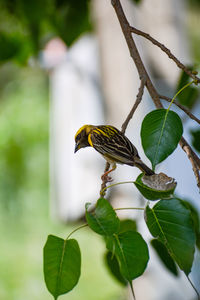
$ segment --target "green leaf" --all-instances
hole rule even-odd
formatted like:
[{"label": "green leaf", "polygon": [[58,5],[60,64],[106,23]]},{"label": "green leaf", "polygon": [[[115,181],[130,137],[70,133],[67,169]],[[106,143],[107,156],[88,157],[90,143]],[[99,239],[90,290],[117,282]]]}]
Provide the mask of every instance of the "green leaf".
[{"label": "green leaf", "polygon": [[160,200],[152,209],[147,205],[145,212],[145,217],[146,223],[152,235],[157,238],[165,245],[169,253],[179,266],[185,273],[187,275],[190,273],[193,261],[194,256],[195,244],[195,235],[190,210],[186,208],[183,202],[184,201],[175,198],[168,200]]},{"label": "green leaf", "polygon": [[[71,46],[82,34],[92,30],[92,24],[90,16],[90,0],[80,0],[76,1],[72,0],[68,0],[64,1],[60,0],[42,0],[44,1],[36,0],[32,0],[28,1],[24,0],[18,0],[16,1],[9,0],[5,1],[1,1],[1,31],[5,30],[6,35],[9,37],[9,42],[7,39],[5,45],[2,40],[0,41],[2,56],[6,56],[6,59],[10,59],[15,56],[15,52],[17,52],[17,57],[20,63],[25,63],[30,55],[38,55],[41,48],[47,40],[56,36],[61,38],[67,45],[67,47]],[[18,43],[15,38],[15,34],[20,34],[21,38]],[[5,49],[7,49],[7,54],[5,50]]]},{"label": "green leaf", "polygon": [[141,0],[132,0],[132,2],[134,2],[136,4],[140,4]]},{"label": "green leaf", "polygon": [[192,144],[195,149],[199,152],[200,152],[200,130],[191,130],[190,132],[192,136]]},{"label": "green leaf", "polygon": [[79,279],[80,275],[81,261],[81,255],[79,246],[76,240],[72,239],[66,240],[60,238],[52,235],[49,235],[46,243],[44,247],[44,272],[45,282],[48,290],[57,300],[58,296],[66,293],[72,290],[77,283]]},{"label": "green leaf", "polygon": [[26,23],[33,24],[40,24],[45,17],[47,17],[47,13],[49,5],[50,4],[48,0],[42,0],[44,1],[36,0],[29,0],[28,2],[25,0],[21,0],[19,1],[19,5],[18,12],[20,13],[20,17],[25,19],[26,21]]},{"label": "green leaf", "polygon": [[1,44],[0,51],[0,61],[5,61],[13,58],[18,55],[19,51],[21,50],[21,46],[20,41],[15,35],[9,35],[4,33],[0,33],[0,46]]},{"label": "green leaf", "polygon": [[118,234],[120,233],[124,233],[123,232],[132,230],[135,231],[137,230],[137,225],[135,220],[129,219],[123,219],[125,220],[120,220],[120,225],[119,229]]},{"label": "green leaf", "polygon": [[176,113],[172,111],[168,111],[164,109],[159,109],[153,111],[146,115],[142,123],[141,132],[142,145],[146,155],[150,160],[152,164],[153,170],[157,164],[161,162],[169,156],[176,148],[181,137],[183,132],[183,128],[182,123],[180,117]]},{"label": "green leaf", "polygon": [[19,0],[18,3],[19,4],[18,11],[16,11],[20,20],[23,22],[23,26],[28,30],[29,36],[31,38],[32,50],[35,54],[37,54],[40,48],[40,40],[43,24],[48,18],[48,12],[49,8],[51,5],[49,0],[42,0],[44,1],[36,0],[28,0],[30,1],[23,0]]},{"label": "green leaf", "polygon": [[189,209],[191,213],[191,217],[193,221],[193,224],[196,236],[196,245],[200,250],[200,224],[199,215],[197,211],[193,205],[189,202],[188,201],[184,201],[185,206]]},{"label": "green leaf", "polygon": [[178,276],[178,273],[176,265],[174,261],[170,255],[169,254],[164,244],[158,240],[156,239],[151,240],[151,242],[152,247],[155,249],[155,250],[157,254],[167,269],[176,276]]},{"label": "green leaf", "polygon": [[123,277],[129,281],[129,282],[143,274],[146,268],[149,258],[148,248],[146,243],[142,237],[138,232],[131,231],[127,231],[117,235],[115,234],[113,238],[113,243],[114,247],[112,248],[112,243],[108,244],[107,242],[107,247],[111,247],[110,251],[114,252],[118,260],[120,266],[120,270]]},{"label": "green leaf", "polygon": [[[191,109],[194,105],[199,95],[199,93],[198,88],[197,88],[193,86],[189,86],[182,92],[177,96],[178,101],[183,105],[186,106]],[[190,76],[186,73],[183,71],[181,71],[181,74],[179,79],[178,82],[176,90],[177,92],[191,80]],[[188,69],[192,71],[193,69],[193,67],[191,66],[187,66]]]},{"label": "green leaf", "polygon": [[146,199],[154,201],[159,199],[168,198],[174,193],[175,187],[171,189],[167,190],[159,190],[153,189],[149,187],[142,182],[142,178],[144,175],[143,173],[139,175],[134,183],[137,188]]},{"label": "green leaf", "polygon": [[98,234],[108,236],[113,234],[117,232],[119,228],[120,224],[120,221],[116,213],[110,204],[106,199],[102,198],[100,198],[97,202],[95,210],[93,213],[89,212],[88,211],[88,204],[86,204],[86,219],[90,228]]},{"label": "green leaf", "polygon": [[115,247],[115,243],[114,236],[112,235],[110,236],[106,236],[104,237],[106,244],[106,248],[113,253],[114,256]]},{"label": "green leaf", "polygon": [[111,251],[107,251],[105,255],[105,261],[108,268],[110,272],[122,285],[126,286],[128,283],[121,274],[119,264],[117,259],[115,255],[113,255]]},{"label": "green leaf", "polygon": [[179,94],[177,98],[180,103],[181,104],[188,107],[190,110],[193,107],[196,102],[197,98],[198,100],[199,93],[198,89],[194,87],[190,86],[186,88],[183,92]]},{"label": "green leaf", "polygon": [[[187,73],[182,70],[180,72],[179,80],[178,78],[176,90],[177,92],[184,86],[189,82],[190,78],[190,77]],[[193,70],[193,66],[191,65],[187,65],[187,68],[191,71]]]},{"label": "green leaf", "polygon": [[82,34],[92,29],[91,23],[89,15],[89,0],[80,0],[76,1],[72,0],[67,1],[56,1],[56,6],[55,11],[52,15],[52,23],[54,27],[55,27],[57,31],[59,36],[66,42],[67,46],[71,46],[72,43]]}]

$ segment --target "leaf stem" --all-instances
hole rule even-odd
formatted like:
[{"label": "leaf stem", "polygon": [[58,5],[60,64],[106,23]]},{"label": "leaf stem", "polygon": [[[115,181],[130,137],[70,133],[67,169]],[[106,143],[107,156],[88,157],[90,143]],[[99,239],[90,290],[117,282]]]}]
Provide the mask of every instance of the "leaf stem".
[{"label": "leaf stem", "polygon": [[122,184],[131,183],[135,183],[132,181],[124,181],[126,182],[121,182],[113,184],[110,185],[102,189],[101,194],[101,195],[104,194],[104,193],[108,188],[116,186]]},{"label": "leaf stem", "polygon": [[144,208],[131,207],[127,207],[125,208],[116,208],[113,210],[130,210],[128,209],[132,210],[130,209],[135,210],[144,210]]},{"label": "leaf stem", "polygon": [[194,80],[190,82],[185,85],[176,93],[172,99],[172,101],[171,101],[167,110],[167,112],[170,110],[171,106],[175,100],[176,98],[182,91],[193,83],[194,83]]},{"label": "leaf stem", "polygon": [[192,287],[196,293],[198,297],[198,300],[200,299],[200,295],[198,291],[192,282],[188,275],[186,275],[187,278]]},{"label": "leaf stem", "polygon": [[76,228],[67,236],[66,240],[69,239],[70,236],[74,233],[80,229],[81,229],[88,226],[88,224],[84,224]]},{"label": "leaf stem", "polygon": [[135,293],[134,292],[133,285],[132,281],[129,281],[130,286],[133,297],[134,300],[136,300]]}]

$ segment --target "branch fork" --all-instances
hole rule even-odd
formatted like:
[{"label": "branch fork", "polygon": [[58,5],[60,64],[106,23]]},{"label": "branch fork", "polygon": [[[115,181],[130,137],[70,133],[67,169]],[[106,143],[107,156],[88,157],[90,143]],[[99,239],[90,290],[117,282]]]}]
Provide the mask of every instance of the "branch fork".
[{"label": "branch fork", "polygon": [[[120,0],[111,0],[111,4],[112,4],[114,8],[129,49],[130,55],[132,58],[138,71],[141,82],[137,96],[134,104],[126,119],[122,125],[121,130],[124,134],[132,117],[138,106],[142,100],[144,89],[146,87],[157,109],[163,108],[160,98],[171,103],[172,99],[168,97],[159,94],[151,80],[149,76],[142,60],[139,53],[133,38],[133,33],[145,38],[161,49],[166,55],[176,63],[177,67],[181,69],[190,76],[193,80],[195,84],[200,84],[200,79],[197,75],[197,72],[189,70],[184,64],[177,59],[167,47],[149,35],[149,34],[137,29],[129,24],[122,7]],[[200,159],[188,143],[182,136],[179,144],[183,150],[186,154],[191,163],[194,174],[197,182],[197,185],[200,189]],[[200,125],[200,120],[196,117],[187,109],[176,101],[172,102],[185,112],[190,118],[194,120]],[[101,188],[100,195],[105,195],[105,188],[108,181],[105,177],[102,182]],[[109,170],[110,165],[106,162],[105,172]]]},{"label": "branch fork", "polygon": [[[143,90],[145,85],[157,109],[164,108],[160,100],[161,98],[167,101],[170,99],[168,97],[162,96],[158,93],[147,72],[139,53],[133,38],[132,33],[142,36],[150,41],[155,45],[159,47],[162,51],[168,55],[168,57],[174,61],[178,67],[188,74],[194,81],[195,85],[196,84],[200,83],[200,78],[196,76],[196,72],[188,70],[186,66],[182,63],[173,55],[169,49],[148,34],[137,29],[130,25],[126,17],[121,4],[120,0],[110,0],[114,8],[119,21],[120,25],[128,46],[130,54],[135,64],[138,71],[139,76],[141,80],[141,84],[140,89]],[[192,165],[193,171],[196,178],[198,187],[200,187],[200,159],[185,139],[182,136],[179,143],[181,147],[185,152]],[[133,114],[139,103],[136,105],[138,97],[139,98],[138,102],[140,102],[142,98],[139,91],[136,101],[135,105],[136,107],[133,107],[126,120],[122,126],[122,130],[126,131],[125,130]],[[197,118],[186,109],[179,105],[175,101],[175,104],[185,112],[192,119],[199,123],[200,123],[200,120]],[[145,82],[143,81],[145,77]]]}]

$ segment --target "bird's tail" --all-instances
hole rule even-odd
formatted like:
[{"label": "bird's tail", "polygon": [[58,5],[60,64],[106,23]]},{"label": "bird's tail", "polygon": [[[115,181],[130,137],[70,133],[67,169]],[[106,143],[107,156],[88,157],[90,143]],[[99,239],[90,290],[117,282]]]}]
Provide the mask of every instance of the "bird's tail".
[{"label": "bird's tail", "polygon": [[134,165],[140,169],[144,174],[145,172],[145,175],[150,175],[148,176],[153,175],[156,173],[151,169],[147,166],[147,165],[142,162],[142,160],[138,159],[134,161]]}]

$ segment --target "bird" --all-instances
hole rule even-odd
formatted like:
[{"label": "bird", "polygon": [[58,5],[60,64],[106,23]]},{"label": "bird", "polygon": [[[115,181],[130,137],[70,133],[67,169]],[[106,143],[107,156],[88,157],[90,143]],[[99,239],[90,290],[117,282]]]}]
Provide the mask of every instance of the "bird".
[{"label": "bird", "polygon": [[141,160],[136,148],[128,138],[123,133],[113,126],[109,125],[84,125],[75,133],[75,153],[82,148],[88,147],[92,147],[103,156],[106,161],[112,166],[111,170],[106,171],[102,176],[102,180],[112,181],[113,180],[107,175],[111,172],[116,169],[116,164],[123,164],[136,167],[140,169],[144,174],[150,176],[156,174]]}]

